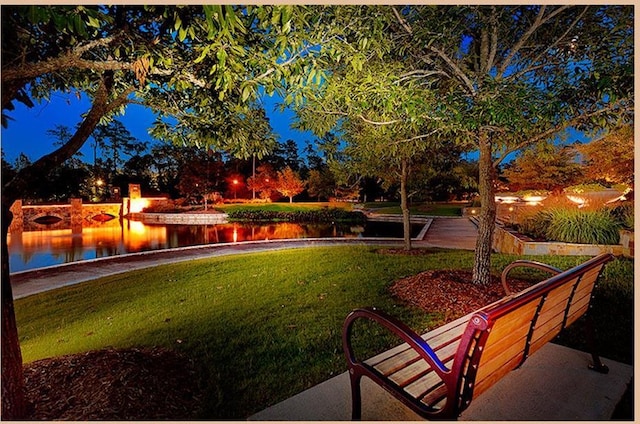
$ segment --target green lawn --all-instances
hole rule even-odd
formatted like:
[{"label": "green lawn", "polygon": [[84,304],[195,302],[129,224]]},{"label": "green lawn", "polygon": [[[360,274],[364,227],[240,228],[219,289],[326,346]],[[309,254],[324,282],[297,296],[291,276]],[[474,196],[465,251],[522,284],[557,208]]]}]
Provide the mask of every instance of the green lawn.
[{"label": "green lawn", "polygon": [[215,208],[226,213],[237,210],[256,209],[268,211],[283,212],[290,212],[305,211],[326,208],[339,208],[348,210],[352,210],[353,204],[349,203],[325,202],[297,202],[295,203],[247,203],[227,204],[215,205]]},{"label": "green lawn", "polygon": [[[341,325],[348,311],[361,306],[375,306],[388,311],[421,332],[441,324],[440,318],[406,306],[389,295],[386,289],[396,279],[428,269],[451,268],[471,269],[474,252],[438,250],[420,256],[380,254],[374,247],[341,246],[246,254],[167,265],[105,278],[17,300],[16,309],[24,361],[28,362],[43,358],[107,347],[162,346],[177,350],[191,357],[200,368],[206,395],[203,419],[242,419],[346,370],[341,345]],[[629,260],[613,262],[600,286],[594,316],[602,318],[603,333],[608,336],[604,356],[631,362],[633,311],[633,263]],[[396,343],[373,328],[366,333],[368,354]],[[572,257],[537,257],[541,261],[566,269],[585,259]],[[515,258],[496,254],[493,262],[497,272]],[[569,343],[581,343],[581,336],[567,339]],[[614,355],[629,355],[620,359]]]},{"label": "green lawn", "polygon": [[[410,206],[409,209],[411,214],[418,215],[445,216],[462,216],[462,208],[467,204],[461,203],[418,203]],[[384,214],[401,214],[402,212],[399,203],[395,202],[372,202],[365,204],[365,208],[369,209],[377,213]]]}]

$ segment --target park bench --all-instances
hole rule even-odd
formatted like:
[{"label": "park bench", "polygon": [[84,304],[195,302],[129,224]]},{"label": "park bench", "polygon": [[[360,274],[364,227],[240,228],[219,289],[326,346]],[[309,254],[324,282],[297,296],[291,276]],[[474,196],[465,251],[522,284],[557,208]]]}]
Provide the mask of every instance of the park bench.
[{"label": "park bench", "polygon": [[[509,265],[502,273],[502,282],[508,296],[474,312],[427,333],[421,337],[400,321],[379,310],[372,308],[356,309],[346,317],[343,329],[343,347],[348,364],[352,395],[352,416],[355,421],[361,419],[361,400],[360,381],[363,376],[367,376],[421,416],[430,419],[455,419],[469,406],[472,401],[512,370],[522,365],[526,359],[587,312],[596,282],[605,264],[613,257],[609,254],[602,254],[564,272],[556,268],[537,262],[520,260]],[[405,343],[365,361],[357,360],[352,345],[353,323],[359,319],[372,320],[399,336]],[[547,271],[553,276],[518,293],[510,293],[507,284],[507,273],[517,267],[531,267]],[[609,372],[591,344],[593,363],[589,367],[603,373]],[[588,337],[593,340],[591,319],[587,319]]]}]

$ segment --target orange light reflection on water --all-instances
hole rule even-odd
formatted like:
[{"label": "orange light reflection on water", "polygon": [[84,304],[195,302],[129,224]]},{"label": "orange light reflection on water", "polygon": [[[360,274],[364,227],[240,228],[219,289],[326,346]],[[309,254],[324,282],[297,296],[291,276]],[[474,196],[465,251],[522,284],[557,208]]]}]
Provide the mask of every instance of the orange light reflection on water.
[{"label": "orange light reflection on water", "polygon": [[[268,223],[264,224],[248,223],[239,223],[208,225],[147,225],[140,222],[124,219],[108,221],[95,226],[83,228],[74,232],[70,229],[48,229],[10,233],[8,239],[11,272],[16,272],[77,261],[138,252],[207,244],[283,239],[334,237],[362,237],[363,227],[325,224]],[[401,230],[394,233],[401,236]]]}]

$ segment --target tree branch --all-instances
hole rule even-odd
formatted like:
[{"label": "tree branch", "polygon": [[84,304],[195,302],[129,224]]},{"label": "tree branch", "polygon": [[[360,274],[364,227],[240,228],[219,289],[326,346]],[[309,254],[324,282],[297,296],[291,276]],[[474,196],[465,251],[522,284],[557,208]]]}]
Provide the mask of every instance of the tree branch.
[{"label": "tree branch", "polygon": [[19,171],[17,175],[3,186],[3,201],[8,198],[13,203],[33,180],[47,174],[52,169],[73,156],[82,146],[94,130],[102,118],[128,102],[128,96],[135,90],[131,88],[126,90],[109,103],[109,97],[113,89],[113,77],[108,71],[101,79],[95,94],[91,108],[74,134],[67,142],[53,152],[46,155]]},{"label": "tree branch", "polygon": [[408,72],[399,76],[401,77],[395,82],[398,83],[413,78],[418,78],[429,77],[435,75],[439,75],[448,76],[447,72],[441,71],[416,70],[414,71]]},{"label": "tree branch", "polygon": [[577,116],[572,119],[563,122],[537,135],[518,144],[512,148],[508,149],[497,159],[493,163],[494,167],[496,167],[510,154],[542,140],[550,137],[560,131],[576,125],[590,118],[615,110],[617,105],[618,105],[622,102],[618,101],[608,107],[595,111]]},{"label": "tree branch", "polygon": [[411,27],[408,22],[404,19],[396,9],[395,7],[392,7],[392,10],[398,21],[405,30],[409,35],[413,35],[413,32]]},{"label": "tree branch", "polygon": [[[559,37],[549,46],[531,62],[533,64],[538,63],[551,49],[556,47],[560,41],[566,37],[582,18],[588,10],[589,6],[585,6],[582,12],[572,23],[563,34]],[[514,75],[514,79],[518,79],[527,73],[539,68],[546,66],[549,63],[543,63],[543,64],[535,66],[530,67],[523,70]]]},{"label": "tree branch", "polygon": [[448,57],[445,53],[436,47],[430,46],[429,49],[437,54],[440,58],[444,60],[454,73],[454,74],[458,76],[467,88],[471,96],[476,96],[476,90],[471,80],[467,76],[455,63],[452,59]]},{"label": "tree branch", "polygon": [[400,144],[419,140],[425,138],[431,137],[432,136],[438,132],[438,130],[434,130],[430,132],[429,133],[413,137],[406,139],[396,141],[392,144]]},{"label": "tree branch", "polygon": [[490,39],[490,49],[489,56],[487,60],[486,67],[482,72],[486,74],[490,72],[493,63],[496,57],[498,48],[498,20],[496,8],[495,6],[492,6],[491,20],[492,28]]},{"label": "tree branch", "polygon": [[548,16],[543,16],[546,10],[546,6],[541,6],[540,10],[534,22],[531,26],[514,45],[498,70],[498,75],[503,75],[513,59],[531,36],[543,25],[557,15],[572,6],[562,6],[552,12]]},{"label": "tree branch", "polygon": [[372,125],[381,126],[389,125],[401,122],[403,122],[399,119],[388,121],[373,121],[368,119],[363,115],[361,114],[357,116],[364,122]]}]

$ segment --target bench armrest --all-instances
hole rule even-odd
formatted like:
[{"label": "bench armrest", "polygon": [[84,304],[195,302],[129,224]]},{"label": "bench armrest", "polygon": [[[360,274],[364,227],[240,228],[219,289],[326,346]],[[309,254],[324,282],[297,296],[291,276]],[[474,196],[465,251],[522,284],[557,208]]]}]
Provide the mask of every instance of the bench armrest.
[{"label": "bench armrest", "polygon": [[537,269],[549,272],[553,275],[556,275],[564,271],[557,268],[540,262],[525,260],[516,260],[507,266],[503,271],[501,277],[502,285],[504,289],[507,296],[511,295],[512,293],[509,288],[506,281],[507,275],[511,270],[517,267],[528,267]]},{"label": "bench armrest", "polygon": [[345,354],[350,366],[356,364],[357,360],[353,351],[351,344],[351,331],[354,321],[359,318],[366,318],[378,323],[385,327],[408,344],[426,361],[441,378],[444,378],[450,371],[441,360],[425,340],[403,323],[389,315],[381,311],[374,308],[361,308],[353,311],[346,317],[343,327],[343,347]]}]

